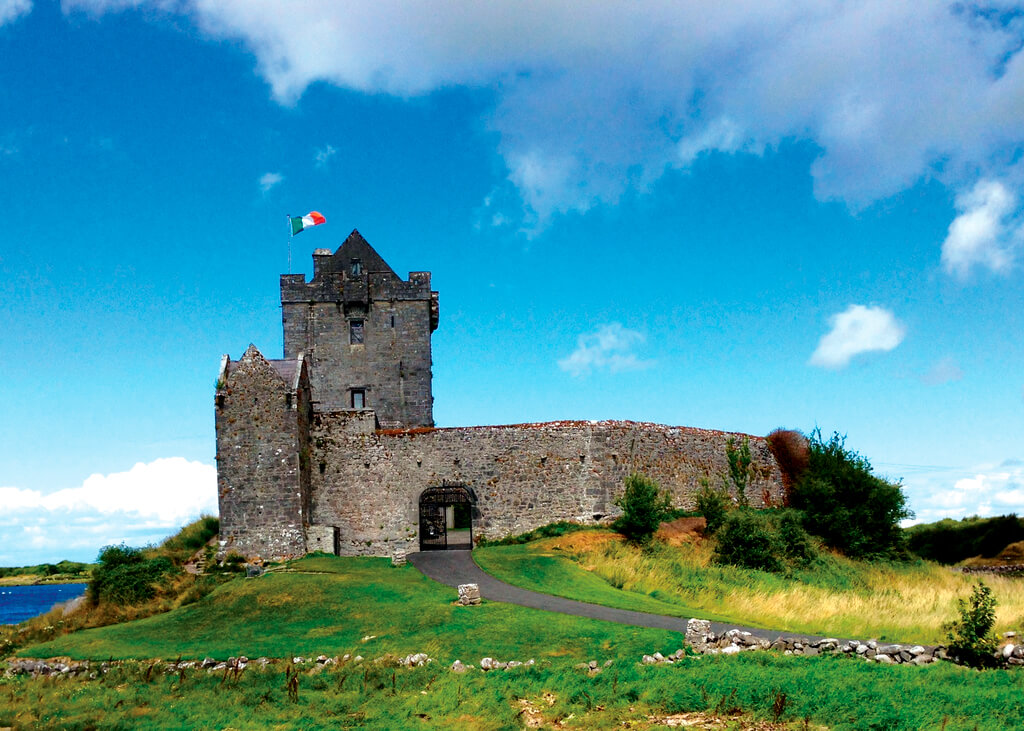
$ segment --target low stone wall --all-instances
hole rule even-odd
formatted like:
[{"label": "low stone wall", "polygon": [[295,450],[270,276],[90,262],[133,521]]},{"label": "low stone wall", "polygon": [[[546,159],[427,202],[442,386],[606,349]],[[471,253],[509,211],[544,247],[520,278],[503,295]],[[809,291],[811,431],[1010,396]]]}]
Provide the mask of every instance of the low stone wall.
[{"label": "low stone wall", "polygon": [[751,484],[746,492],[753,506],[782,502],[782,473],[763,438],[734,433],[624,421],[572,422],[441,429],[375,430],[369,417],[351,411],[315,415],[312,436],[312,522],[318,536],[324,532],[319,526],[338,527],[341,555],[392,556],[397,545],[412,551],[419,548],[419,496],[427,488],[446,485],[464,485],[475,497],[473,536],[495,539],[523,532],[560,519],[592,524],[620,513],[613,501],[622,493],[624,478],[634,472],[644,473],[669,492],[675,507],[692,508],[703,479],[718,487],[728,472],[727,441],[748,439],[753,460]]},{"label": "low stone wall", "polygon": [[1007,576],[1024,576],[1024,564],[1012,564],[1008,565],[978,566],[973,566],[955,567],[957,571],[967,574],[987,574]]}]

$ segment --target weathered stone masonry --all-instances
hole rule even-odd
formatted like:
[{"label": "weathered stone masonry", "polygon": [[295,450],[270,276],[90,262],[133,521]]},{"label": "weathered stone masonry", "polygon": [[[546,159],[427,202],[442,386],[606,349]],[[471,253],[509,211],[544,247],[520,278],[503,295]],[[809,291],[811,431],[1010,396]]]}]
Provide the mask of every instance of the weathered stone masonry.
[{"label": "weathered stone masonry", "polygon": [[[395,431],[374,430],[368,418],[343,414],[316,414],[312,434],[314,465],[312,482],[314,522],[339,527],[340,551],[345,554],[390,555],[397,546],[416,550],[419,494],[429,486],[446,484],[465,485],[475,494],[474,535],[495,538],[523,532],[558,519],[593,523],[618,512],[613,502],[623,489],[623,479],[636,470],[650,476],[671,493],[675,505],[691,507],[702,477],[717,480],[728,471],[725,442],[730,435],[741,441],[744,435],[623,421],[575,422]],[[781,497],[781,477],[763,439],[749,438],[756,469],[749,491],[757,503],[766,491],[777,502]]]},{"label": "weathered stone masonry", "polygon": [[703,478],[718,486],[727,471],[726,440],[749,438],[753,464],[748,496],[753,504],[782,499],[782,481],[779,469],[763,438],[707,430],[622,421],[575,422],[433,429],[430,338],[438,323],[438,299],[427,272],[412,272],[407,281],[399,278],[356,231],[334,254],[322,249],[314,254],[314,276],[308,284],[300,274],[281,277],[285,360],[266,360],[253,345],[237,363],[225,356],[216,394],[217,457],[222,537],[230,550],[272,558],[319,550],[349,555],[388,555],[420,549],[420,496],[430,488],[461,485],[472,498],[473,537],[496,538],[529,530],[556,520],[599,521],[619,513],[613,502],[623,489],[623,478],[635,471],[644,472],[671,493],[674,505],[690,507]]}]

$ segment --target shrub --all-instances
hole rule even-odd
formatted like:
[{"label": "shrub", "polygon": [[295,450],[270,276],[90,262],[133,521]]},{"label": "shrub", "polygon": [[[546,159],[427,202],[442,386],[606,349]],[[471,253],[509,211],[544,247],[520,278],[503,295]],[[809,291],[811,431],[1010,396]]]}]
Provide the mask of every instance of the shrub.
[{"label": "shrub", "polygon": [[706,527],[705,534],[709,536],[714,535],[724,522],[729,508],[729,500],[727,495],[720,490],[713,489],[707,480],[703,480],[701,489],[696,496],[696,503],[697,511],[706,519]]},{"label": "shrub", "polygon": [[777,514],[777,530],[784,556],[792,563],[798,566],[805,566],[813,561],[817,556],[817,550],[811,537],[803,526],[802,516],[799,512],[791,510],[785,510]]},{"label": "shrub", "polygon": [[808,439],[798,431],[779,428],[771,432],[766,439],[768,445],[780,468],[787,505],[789,504],[789,495],[793,487],[803,476],[809,466],[810,458],[810,451]]},{"label": "shrub", "polygon": [[980,581],[973,589],[969,599],[958,599],[959,619],[955,620],[947,625],[950,652],[959,661],[975,667],[986,666],[993,664],[997,643],[991,631],[995,621],[995,608],[997,603],[988,586]]},{"label": "shrub", "polygon": [[772,572],[780,571],[785,567],[779,556],[782,552],[781,541],[765,515],[749,509],[737,509],[729,514],[718,533],[718,544],[715,550],[716,562]]},{"label": "shrub", "polygon": [[805,566],[816,558],[817,552],[812,539],[803,527],[800,514],[793,510],[773,511],[759,511],[748,508],[740,508],[729,513],[717,534],[717,544],[715,550],[715,560],[719,563],[774,572]]},{"label": "shrub", "polygon": [[166,556],[158,556],[154,558],[145,558],[141,549],[130,547],[123,544],[104,547],[98,557],[99,564],[93,572],[88,588],[88,596],[94,606],[103,602],[123,606],[142,603],[153,598],[156,592],[155,583],[176,571],[172,563]]},{"label": "shrub", "polygon": [[836,433],[827,441],[822,440],[819,430],[815,430],[810,439],[810,459],[807,471],[791,492],[789,505],[804,512],[804,525],[811,532],[823,538],[827,544],[853,558],[905,558],[904,540],[899,521],[913,516],[906,506],[906,498],[900,486],[875,476],[867,459],[845,447],[845,438]]},{"label": "shrub", "polygon": [[614,522],[614,528],[632,542],[639,544],[647,544],[671,509],[668,494],[661,492],[656,482],[639,473],[635,473],[625,479],[625,490],[622,496],[616,500],[616,504],[622,508],[623,514]]}]

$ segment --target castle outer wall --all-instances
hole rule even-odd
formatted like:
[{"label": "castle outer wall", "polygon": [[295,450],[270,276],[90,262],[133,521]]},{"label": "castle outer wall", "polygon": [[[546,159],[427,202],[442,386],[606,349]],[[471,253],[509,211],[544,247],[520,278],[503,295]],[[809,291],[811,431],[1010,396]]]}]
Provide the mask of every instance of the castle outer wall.
[{"label": "castle outer wall", "polygon": [[[315,414],[311,434],[312,453],[310,550],[336,548],[341,555],[391,556],[398,550],[419,551],[419,498],[425,489],[447,485],[465,486],[476,499],[473,514],[473,536],[495,539],[524,532],[560,519],[592,524],[620,513],[613,501],[623,493],[625,477],[637,471],[653,479],[670,494],[674,507],[692,508],[703,479],[720,488],[728,471],[727,440],[748,438],[753,461],[747,495],[753,505],[782,504],[782,475],[763,438],[699,429],[622,421],[574,422],[434,429],[374,430],[371,415],[340,413]],[[330,546],[334,527],[337,531],[337,545]]]}]

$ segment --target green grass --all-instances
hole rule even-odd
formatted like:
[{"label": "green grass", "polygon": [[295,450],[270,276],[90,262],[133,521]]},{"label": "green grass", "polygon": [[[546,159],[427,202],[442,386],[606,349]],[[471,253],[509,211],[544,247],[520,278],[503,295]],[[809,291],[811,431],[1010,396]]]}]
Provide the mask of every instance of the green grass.
[{"label": "green grass", "polygon": [[[23,649],[20,654],[38,657],[65,656],[81,659],[131,658],[222,657],[244,654],[251,657],[359,653],[371,659],[385,653],[404,654],[422,652],[449,663],[455,659],[476,663],[484,656],[521,660],[571,656],[577,661],[607,656],[612,649],[638,657],[645,652],[676,650],[682,643],[678,634],[643,628],[634,628],[485,601],[481,607],[456,607],[454,590],[427,579],[412,567],[392,568],[387,559],[345,559],[316,556],[291,563],[294,573],[272,572],[257,579],[231,581],[197,603],[143,620],[78,632]],[[365,643],[361,639],[370,634],[378,637]]]},{"label": "green grass", "polygon": [[455,674],[438,664],[412,669],[347,664],[318,672],[301,671],[296,701],[289,701],[284,664],[245,672],[237,678],[196,669],[168,675],[146,663],[127,664],[98,679],[0,679],[0,726],[80,728],[234,728],[505,729],[522,727],[521,698],[540,710],[546,723],[584,729],[651,728],[651,716],[706,710],[729,718],[778,719],[802,729],[805,721],[835,729],[1024,729],[1024,686],[1021,674],[1007,671],[974,672],[944,663],[926,667],[885,667],[844,658],[789,658],[769,653],[749,653],[741,656],[692,658],[676,666],[643,666],[624,654],[608,670],[591,677],[562,663],[543,661],[534,668],[504,672]]},{"label": "green grass", "polygon": [[728,616],[707,611],[705,607],[660,599],[650,595],[619,589],[597,574],[584,570],[566,555],[553,555],[543,546],[535,544],[491,546],[474,550],[473,558],[482,569],[506,582],[526,589],[615,608],[686,618],[697,616],[711,620],[730,621]]}]

